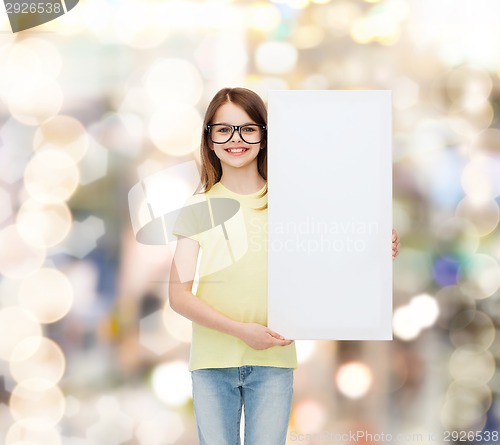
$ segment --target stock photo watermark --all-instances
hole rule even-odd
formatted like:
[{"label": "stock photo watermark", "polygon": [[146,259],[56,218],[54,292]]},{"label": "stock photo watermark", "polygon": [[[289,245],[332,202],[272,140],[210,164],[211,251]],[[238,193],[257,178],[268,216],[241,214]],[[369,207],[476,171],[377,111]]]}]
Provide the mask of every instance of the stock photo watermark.
[{"label": "stock photo watermark", "polygon": [[285,222],[267,223],[264,228],[256,219],[251,219],[249,241],[250,249],[259,249],[261,245],[259,239],[263,232],[270,234],[267,247],[268,251],[300,252],[309,255],[319,252],[349,252],[358,253],[366,251],[369,238],[379,235],[379,224],[374,221],[322,221],[307,217],[299,222]]},{"label": "stock photo watermark", "polygon": [[78,4],[79,0],[4,0],[5,9],[8,16],[12,31],[14,33],[29,29],[51,21],[63,15],[72,9]]},{"label": "stock photo watermark", "polygon": [[363,444],[388,443],[403,444],[439,442],[451,442],[449,443],[464,442],[498,443],[499,436],[499,432],[486,430],[482,431],[459,431],[455,430],[451,431],[433,432],[412,432],[404,433],[374,432],[366,430],[352,430],[344,432],[338,432],[326,431],[315,433],[302,433],[295,431],[289,432],[289,438],[292,442],[303,443],[336,443]]}]

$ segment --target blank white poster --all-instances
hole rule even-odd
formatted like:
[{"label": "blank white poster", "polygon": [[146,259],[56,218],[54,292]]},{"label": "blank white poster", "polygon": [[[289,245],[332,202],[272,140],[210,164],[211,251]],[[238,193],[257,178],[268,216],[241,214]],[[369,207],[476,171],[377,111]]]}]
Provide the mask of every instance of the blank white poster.
[{"label": "blank white poster", "polygon": [[268,252],[269,290],[268,326],[285,337],[291,339],[392,340],[392,118],[391,91],[383,90],[322,91],[298,90],[292,91],[270,91],[268,98],[268,208]]}]

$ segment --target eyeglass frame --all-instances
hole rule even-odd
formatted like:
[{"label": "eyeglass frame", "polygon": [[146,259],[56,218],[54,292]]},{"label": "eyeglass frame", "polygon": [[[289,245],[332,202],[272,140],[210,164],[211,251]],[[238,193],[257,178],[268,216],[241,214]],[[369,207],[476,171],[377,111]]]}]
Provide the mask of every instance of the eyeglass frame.
[{"label": "eyeglass frame", "polygon": [[[230,141],[233,136],[235,131],[237,130],[239,135],[244,142],[248,144],[257,144],[262,142],[264,138],[264,134],[267,130],[267,126],[262,124],[251,123],[253,124],[234,125],[224,124],[207,124],[205,129],[209,136],[212,143],[217,144],[224,144]],[[241,133],[241,128],[246,126],[257,126],[262,128],[263,132],[261,140],[257,142],[247,142],[244,138]],[[210,128],[219,125],[231,127],[232,131],[228,139],[224,142],[215,142],[212,138]]]}]

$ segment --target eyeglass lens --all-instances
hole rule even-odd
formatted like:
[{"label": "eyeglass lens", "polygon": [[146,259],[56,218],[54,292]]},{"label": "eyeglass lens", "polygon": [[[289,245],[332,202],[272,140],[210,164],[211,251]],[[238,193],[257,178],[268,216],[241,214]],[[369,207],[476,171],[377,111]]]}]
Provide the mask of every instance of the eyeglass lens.
[{"label": "eyeglass lens", "polygon": [[210,127],[210,134],[212,142],[217,143],[225,143],[229,141],[232,137],[235,130],[238,129],[241,137],[244,142],[252,144],[253,143],[259,143],[262,139],[263,130],[261,126],[257,125],[250,124],[241,126],[234,126],[219,124],[215,124]]}]

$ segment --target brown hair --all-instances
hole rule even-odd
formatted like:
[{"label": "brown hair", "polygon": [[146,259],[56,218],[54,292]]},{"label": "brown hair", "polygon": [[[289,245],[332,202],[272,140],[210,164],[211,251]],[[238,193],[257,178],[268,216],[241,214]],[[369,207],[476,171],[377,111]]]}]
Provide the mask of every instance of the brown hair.
[{"label": "brown hair", "polygon": [[[210,147],[209,135],[206,129],[207,125],[212,122],[218,109],[227,102],[231,102],[241,107],[255,123],[267,126],[267,112],[266,107],[262,99],[254,92],[245,88],[223,88],[216,94],[208,105],[203,124],[203,130],[200,149],[201,153],[201,182],[205,192],[210,190],[213,185],[221,179],[222,173],[222,167],[219,159]],[[261,148],[257,157],[258,171],[261,176],[267,181],[267,131],[266,136],[261,144]],[[268,190],[267,185],[260,197],[265,196]],[[267,205],[258,209],[267,209]]]}]

